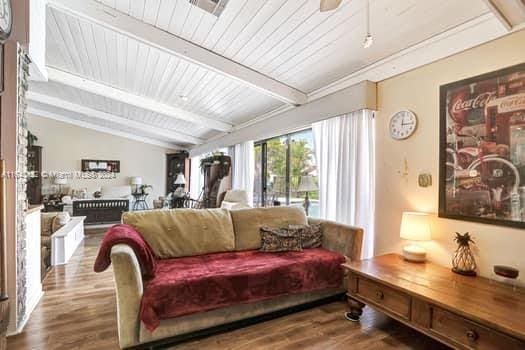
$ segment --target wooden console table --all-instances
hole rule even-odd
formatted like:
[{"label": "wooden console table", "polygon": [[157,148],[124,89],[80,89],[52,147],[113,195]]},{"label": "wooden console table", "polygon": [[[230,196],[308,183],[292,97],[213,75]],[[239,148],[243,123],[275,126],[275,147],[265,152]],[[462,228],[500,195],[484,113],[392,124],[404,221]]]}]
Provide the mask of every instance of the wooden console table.
[{"label": "wooden console table", "polygon": [[471,277],[454,274],[450,269],[429,263],[420,264],[407,262],[400,255],[390,254],[366,260],[358,261],[343,265],[348,271],[348,298],[350,309],[348,317],[358,321],[366,304],[415,329],[445,344],[457,349],[473,349],[480,350],[499,349],[512,350],[525,349],[525,290],[515,290],[510,286],[479,277]]}]

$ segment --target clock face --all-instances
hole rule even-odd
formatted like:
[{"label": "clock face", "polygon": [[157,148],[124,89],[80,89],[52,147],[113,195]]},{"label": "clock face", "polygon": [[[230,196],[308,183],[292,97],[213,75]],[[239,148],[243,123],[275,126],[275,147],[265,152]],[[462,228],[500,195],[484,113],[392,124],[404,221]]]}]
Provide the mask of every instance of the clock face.
[{"label": "clock face", "polygon": [[405,139],[412,135],[416,129],[417,125],[417,117],[413,112],[406,110],[398,112],[391,117],[389,125],[389,129],[391,137],[397,140]]},{"label": "clock face", "polygon": [[12,25],[12,12],[10,0],[0,0],[0,40],[6,40],[9,36],[11,31]]}]

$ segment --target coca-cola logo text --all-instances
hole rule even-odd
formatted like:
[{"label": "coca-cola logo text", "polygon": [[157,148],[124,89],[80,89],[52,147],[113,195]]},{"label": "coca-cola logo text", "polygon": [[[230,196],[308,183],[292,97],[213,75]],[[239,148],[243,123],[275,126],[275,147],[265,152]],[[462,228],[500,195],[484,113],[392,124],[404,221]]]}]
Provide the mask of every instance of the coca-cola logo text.
[{"label": "coca-cola logo text", "polygon": [[495,92],[487,92],[478,95],[474,98],[465,100],[459,99],[455,101],[452,107],[452,112],[457,113],[463,111],[480,108],[484,108],[495,96]]},{"label": "coca-cola logo text", "polygon": [[511,96],[504,99],[501,102],[498,106],[498,112],[500,113],[504,113],[512,111],[521,110],[525,110],[525,94],[518,94],[520,95]]}]

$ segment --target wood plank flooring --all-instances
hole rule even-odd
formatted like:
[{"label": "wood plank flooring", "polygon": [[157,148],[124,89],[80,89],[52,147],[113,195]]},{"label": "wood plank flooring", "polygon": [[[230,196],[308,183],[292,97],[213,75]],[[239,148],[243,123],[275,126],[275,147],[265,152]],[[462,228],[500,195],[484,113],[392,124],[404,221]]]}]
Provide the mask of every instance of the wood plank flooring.
[{"label": "wood plank flooring", "polygon": [[[44,282],[45,294],[36,308],[22,333],[8,338],[8,349],[13,350],[111,350],[118,349],[116,322],[116,302],[111,268],[101,274],[94,273],[92,267],[102,235],[101,231],[88,233],[84,242],[67,265],[52,269]],[[235,350],[332,349],[393,349],[440,350],[448,348],[366,307],[361,323],[354,323],[344,320],[342,315],[346,307],[345,302],[336,302],[319,307],[210,337],[181,344],[166,348],[174,350]]]}]

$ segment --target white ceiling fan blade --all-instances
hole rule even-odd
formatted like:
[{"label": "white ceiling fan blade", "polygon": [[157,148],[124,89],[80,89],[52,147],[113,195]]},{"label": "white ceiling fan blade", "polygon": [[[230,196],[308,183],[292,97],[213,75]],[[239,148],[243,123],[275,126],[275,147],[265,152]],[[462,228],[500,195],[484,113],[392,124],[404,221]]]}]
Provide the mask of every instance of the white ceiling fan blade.
[{"label": "white ceiling fan blade", "polygon": [[342,0],[320,0],[320,11],[323,12],[330,11],[335,9],[341,4]]}]

